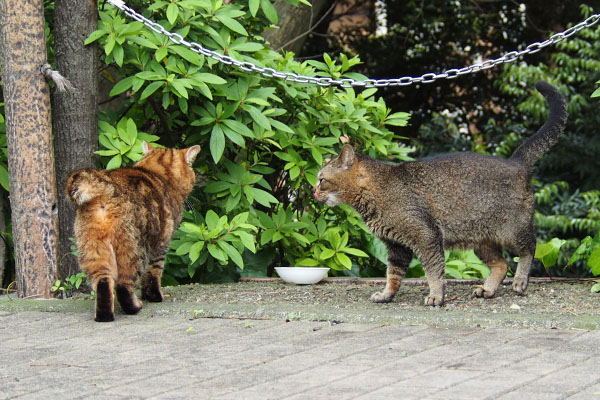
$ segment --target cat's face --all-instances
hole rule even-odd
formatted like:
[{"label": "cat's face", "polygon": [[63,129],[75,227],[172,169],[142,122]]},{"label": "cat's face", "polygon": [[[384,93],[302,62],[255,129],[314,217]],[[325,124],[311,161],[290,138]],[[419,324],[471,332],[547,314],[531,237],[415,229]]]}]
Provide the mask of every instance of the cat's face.
[{"label": "cat's face", "polygon": [[319,172],[317,178],[317,182],[314,188],[314,196],[318,201],[325,202],[328,206],[332,207],[342,203],[347,203],[347,195],[348,191],[351,187],[356,175],[356,159],[352,147],[348,145],[344,145],[341,153],[322,168]]}]

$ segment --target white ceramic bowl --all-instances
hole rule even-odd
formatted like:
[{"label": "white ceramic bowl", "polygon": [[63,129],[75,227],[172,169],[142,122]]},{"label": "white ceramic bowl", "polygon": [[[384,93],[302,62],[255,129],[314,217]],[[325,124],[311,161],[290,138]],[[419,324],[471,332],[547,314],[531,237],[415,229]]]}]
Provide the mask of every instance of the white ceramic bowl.
[{"label": "white ceramic bowl", "polygon": [[298,284],[312,284],[317,283],[323,279],[329,270],[331,268],[325,267],[320,268],[318,267],[274,267],[280,277],[286,282]]}]

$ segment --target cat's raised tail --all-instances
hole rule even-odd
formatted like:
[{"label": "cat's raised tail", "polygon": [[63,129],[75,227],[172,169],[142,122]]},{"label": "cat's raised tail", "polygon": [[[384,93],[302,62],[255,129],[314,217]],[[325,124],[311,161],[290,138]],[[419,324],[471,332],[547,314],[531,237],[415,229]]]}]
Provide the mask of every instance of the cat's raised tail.
[{"label": "cat's raised tail", "polygon": [[73,172],[68,178],[66,186],[66,192],[68,197],[73,204],[79,206],[99,196],[112,196],[114,191],[114,185],[101,177],[100,172],[92,169],[84,169]]},{"label": "cat's raised tail", "polygon": [[544,81],[540,81],[535,84],[537,89],[546,99],[550,109],[548,118],[544,124],[537,133],[529,138],[519,146],[510,159],[519,161],[531,168],[536,161],[552,147],[556,143],[566,124],[568,114],[566,101],[564,97],[556,88]]}]

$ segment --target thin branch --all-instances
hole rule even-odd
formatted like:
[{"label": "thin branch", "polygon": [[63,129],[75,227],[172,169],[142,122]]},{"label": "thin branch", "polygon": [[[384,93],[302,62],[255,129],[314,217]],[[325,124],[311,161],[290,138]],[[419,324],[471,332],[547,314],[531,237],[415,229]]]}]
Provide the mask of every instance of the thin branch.
[{"label": "thin branch", "polygon": [[[324,15],[313,25],[308,25],[310,26],[308,30],[294,38],[289,41],[281,46],[275,51],[279,52],[285,47],[296,41],[309,34],[318,26],[319,26],[328,15],[332,12],[336,5],[336,2],[334,2]],[[311,16],[311,24],[312,22],[312,15]],[[311,14],[312,14],[312,10],[311,9]]]}]

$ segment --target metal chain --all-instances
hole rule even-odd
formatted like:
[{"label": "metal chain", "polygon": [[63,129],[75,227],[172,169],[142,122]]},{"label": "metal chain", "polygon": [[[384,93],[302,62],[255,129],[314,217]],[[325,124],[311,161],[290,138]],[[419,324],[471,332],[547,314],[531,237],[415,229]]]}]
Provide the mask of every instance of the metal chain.
[{"label": "metal chain", "polygon": [[124,12],[129,17],[142,23],[147,27],[157,33],[167,36],[172,42],[186,46],[193,51],[211,58],[221,63],[234,66],[246,72],[256,72],[265,77],[273,77],[295,82],[316,84],[322,86],[363,87],[407,86],[417,83],[431,83],[441,79],[454,79],[461,76],[489,69],[501,64],[513,62],[524,55],[536,53],[546,47],[560,42],[570,37],[583,29],[593,26],[600,20],[600,14],[595,14],[574,26],[562,32],[553,35],[543,42],[534,42],[521,51],[513,51],[506,53],[499,58],[488,60],[458,69],[449,69],[441,73],[426,73],[418,77],[405,76],[400,78],[388,79],[375,79],[357,80],[349,78],[335,79],[328,77],[312,77],[289,72],[282,72],[269,67],[261,67],[251,62],[245,61],[239,61],[229,56],[207,49],[198,43],[186,41],[180,34],[168,31],[161,25],[148,19],[126,5],[123,0],[107,0],[110,4]]}]

